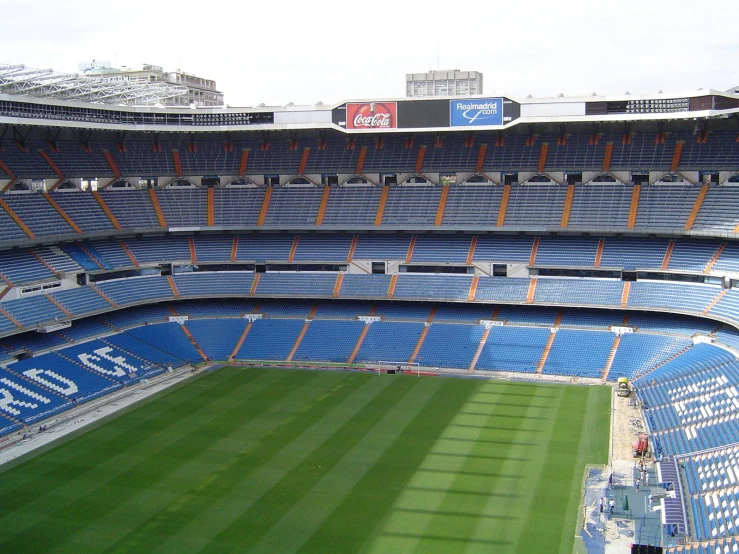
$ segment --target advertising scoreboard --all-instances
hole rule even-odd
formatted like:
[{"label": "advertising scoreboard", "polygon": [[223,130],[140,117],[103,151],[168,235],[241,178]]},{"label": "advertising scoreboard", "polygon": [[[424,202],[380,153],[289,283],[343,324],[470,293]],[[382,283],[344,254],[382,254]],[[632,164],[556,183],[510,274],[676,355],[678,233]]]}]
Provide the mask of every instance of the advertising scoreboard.
[{"label": "advertising scoreboard", "polygon": [[349,102],[334,109],[333,122],[337,125],[351,131],[375,131],[407,129],[472,128],[501,128],[520,117],[520,104],[504,97],[473,97],[471,98],[436,99],[420,99],[389,101]]},{"label": "advertising scoreboard", "polygon": [[450,116],[450,127],[456,127],[487,126],[502,126],[504,121],[503,114],[503,98],[482,98],[478,99],[469,99],[449,100]]}]

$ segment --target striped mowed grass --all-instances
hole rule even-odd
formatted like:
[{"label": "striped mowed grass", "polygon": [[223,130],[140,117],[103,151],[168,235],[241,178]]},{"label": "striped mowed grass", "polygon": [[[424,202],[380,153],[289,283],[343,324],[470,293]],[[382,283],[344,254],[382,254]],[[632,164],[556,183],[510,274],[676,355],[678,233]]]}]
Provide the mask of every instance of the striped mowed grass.
[{"label": "striped mowed grass", "polygon": [[499,381],[274,369],[224,368],[201,376],[0,473],[0,552],[150,552],[154,553],[225,552],[419,552],[572,553],[583,465],[606,462],[610,411],[610,388]]}]

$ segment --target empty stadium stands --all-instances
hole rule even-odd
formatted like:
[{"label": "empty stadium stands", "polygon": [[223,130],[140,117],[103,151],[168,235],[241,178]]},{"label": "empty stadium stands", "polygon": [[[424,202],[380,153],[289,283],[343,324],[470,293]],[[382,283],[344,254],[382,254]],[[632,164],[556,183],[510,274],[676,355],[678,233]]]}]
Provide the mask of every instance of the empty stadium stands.
[{"label": "empty stadium stands", "polygon": [[[323,186],[272,187],[268,203],[263,188],[217,188],[213,197],[213,219],[209,220],[207,190],[167,188],[154,191],[133,190],[103,191],[96,197],[85,191],[67,191],[42,195],[30,193],[4,195],[6,209],[1,212],[0,222],[4,230],[0,244],[17,245],[19,241],[52,242],[61,237],[119,236],[122,232],[150,231],[164,227],[171,229],[319,229],[464,229],[475,231],[493,228],[511,231],[561,231],[566,187],[560,185],[522,184],[511,186],[504,211],[500,203],[500,185],[451,185],[444,207],[440,208],[441,187],[433,185],[407,185],[390,187],[380,220],[376,220],[381,186],[332,186],[323,217],[317,218],[323,195]],[[637,215],[633,228],[620,215],[611,213],[610,195],[598,196],[603,203],[598,205],[588,204],[587,213],[598,213],[598,220],[579,217],[577,200],[603,185],[576,186],[567,226],[570,231],[647,233],[664,232],[728,237],[734,235],[739,217],[718,225],[703,224],[704,220],[712,221],[713,215],[701,213],[734,201],[737,187],[729,185],[708,187],[710,203],[700,207],[694,223],[685,229],[699,189],[693,185],[669,186],[665,184],[643,186]],[[631,197],[629,185],[609,185],[621,189],[622,196]],[[109,209],[110,217],[103,208],[103,203]],[[436,221],[441,208],[441,221]]]},{"label": "empty stadium stands", "polygon": [[[221,137],[199,136],[196,143],[170,134],[162,139],[135,133],[124,141],[94,140],[85,148],[66,138],[53,145],[31,136],[22,149],[10,143],[1,156],[16,180],[98,179],[99,192],[59,190],[45,194],[17,190],[3,195],[0,210],[0,409],[0,435],[183,364],[225,360],[355,363],[386,361],[482,373],[509,372],[596,379],[634,378],[658,453],[683,459],[695,536],[705,544],[684,547],[680,552],[739,552],[736,483],[739,389],[739,295],[732,281],[739,275],[739,186],[719,174],[722,184],[701,182],[704,171],[736,172],[736,132],[715,128],[699,141],[687,127],[669,130],[656,142],[652,133],[605,129],[596,136],[578,130],[564,140],[548,131],[534,135],[490,133],[400,136],[337,135],[306,136],[285,140],[238,132],[225,148]],[[220,176],[237,186],[215,188],[182,186],[186,177]],[[146,190],[106,187],[121,177],[166,185]],[[567,172],[609,173],[607,182],[566,182]],[[72,327],[41,334],[33,330],[71,319]],[[635,332],[617,336],[611,327],[627,327]],[[183,325],[168,320],[174,315],[189,318]],[[541,157],[541,144],[558,144]],[[371,274],[375,262],[389,274]]]}]

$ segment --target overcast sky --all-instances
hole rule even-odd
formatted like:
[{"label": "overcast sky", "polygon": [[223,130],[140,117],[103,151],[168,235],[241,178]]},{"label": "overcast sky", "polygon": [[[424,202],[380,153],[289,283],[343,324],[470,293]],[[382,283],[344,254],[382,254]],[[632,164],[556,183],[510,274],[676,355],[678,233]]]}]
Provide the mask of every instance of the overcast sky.
[{"label": "overcast sky", "polygon": [[0,62],[17,62],[34,67],[76,72],[79,61],[107,59],[113,64],[134,67],[149,63],[214,79],[230,106],[272,105],[330,103],[345,99],[405,96],[405,73],[437,69],[437,45],[441,68],[483,71],[485,94],[506,94],[519,97],[538,96],[639,93],[713,88],[723,90],[739,84],[739,34],[733,28],[739,14],[738,0],[562,0],[511,0],[504,2],[469,0],[459,2],[370,0],[361,2],[320,0],[309,1],[165,2],[136,0],[104,5],[82,0],[0,0]]}]

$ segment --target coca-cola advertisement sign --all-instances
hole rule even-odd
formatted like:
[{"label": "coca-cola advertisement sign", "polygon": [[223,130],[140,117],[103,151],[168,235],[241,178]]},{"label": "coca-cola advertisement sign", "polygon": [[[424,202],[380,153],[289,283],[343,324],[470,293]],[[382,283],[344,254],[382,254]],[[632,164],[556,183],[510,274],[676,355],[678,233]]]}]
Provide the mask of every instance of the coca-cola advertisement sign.
[{"label": "coca-cola advertisement sign", "polygon": [[373,129],[392,129],[397,128],[397,102],[369,102],[365,103],[346,103],[346,129],[366,130]]}]

